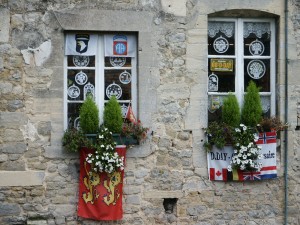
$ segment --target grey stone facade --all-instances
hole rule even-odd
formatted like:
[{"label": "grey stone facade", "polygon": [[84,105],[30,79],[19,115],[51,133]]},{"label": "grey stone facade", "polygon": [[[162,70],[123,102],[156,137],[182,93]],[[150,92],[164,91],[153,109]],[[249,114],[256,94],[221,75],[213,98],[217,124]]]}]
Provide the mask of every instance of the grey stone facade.
[{"label": "grey stone facade", "polygon": [[[30,0],[1,0],[0,5],[0,197],[0,224],[60,225],[93,224],[158,224],[197,225],[284,224],[285,217],[290,225],[300,224],[300,191],[299,160],[300,132],[295,130],[297,123],[297,114],[300,110],[299,50],[300,46],[300,1],[288,0],[288,26],[285,26],[284,0],[252,0],[248,1],[230,0],[219,1],[175,0],[71,0],[67,1],[57,0],[44,1]],[[144,144],[127,150],[123,201],[124,217],[121,222],[103,222],[87,220],[77,217],[79,162],[78,155],[65,152],[60,143],[64,129],[63,112],[64,32],[73,30],[96,31],[125,31],[138,33],[138,102],[139,117],[152,133]],[[283,120],[287,116],[290,125],[286,137],[282,131],[277,157],[279,178],[260,182],[212,182],[208,180],[206,153],[203,147],[204,134],[202,129],[207,124],[207,21],[211,14],[218,16],[274,17],[277,22],[277,112]],[[288,80],[285,79],[285,27],[288,34]],[[165,211],[163,202],[169,199],[177,199],[173,211]],[[285,166],[289,172],[285,183]]]}]

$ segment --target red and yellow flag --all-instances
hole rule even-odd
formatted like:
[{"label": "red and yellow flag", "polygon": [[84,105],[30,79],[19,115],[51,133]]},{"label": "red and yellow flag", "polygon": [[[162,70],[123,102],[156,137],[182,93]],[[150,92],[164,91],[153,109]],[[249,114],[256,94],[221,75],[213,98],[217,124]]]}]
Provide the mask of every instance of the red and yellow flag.
[{"label": "red and yellow flag", "polygon": [[[111,174],[104,173],[98,173],[91,171],[91,167],[86,161],[87,155],[93,152],[93,150],[87,148],[83,148],[80,152],[80,166],[79,189],[78,216],[91,219],[98,220],[118,220],[122,219],[123,215],[122,200],[122,195],[123,183],[124,171],[117,171]],[[116,150],[120,156],[124,156],[124,160],[125,159],[126,151],[126,146],[117,146]]]}]

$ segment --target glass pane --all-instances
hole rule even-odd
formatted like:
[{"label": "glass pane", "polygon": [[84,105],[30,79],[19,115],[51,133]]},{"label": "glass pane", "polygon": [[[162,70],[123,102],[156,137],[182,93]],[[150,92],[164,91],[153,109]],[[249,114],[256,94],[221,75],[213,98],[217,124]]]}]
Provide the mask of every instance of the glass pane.
[{"label": "glass pane", "polygon": [[131,57],[105,57],[105,67],[131,67]]},{"label": "glass pane", "polygon": [[209,22],[208,25],[208,54],[211,55],[234,55],[235,53],[235,43],[234,34],[235,24],[232,22]]},{"label": "glass pane", "polygon": [[223,104],[224,99],[228,96],[210,95],[208,97],[208,122],[217,121],[221,121],[222,112],[221,107]]},{"label": "glass pane", "polygon": [[235,59],[209,59],[208,62],[208,90],[209,92],[213,91],[222,92],[234,92],[235,90]]},{"label": "glass pane", "polygon": [[68,67],[95,67],[95,56],[77,56],[69,55],[68,58]]},{"label": "glass pane", "polygon": [[266,56],[270,56],[270,40],[271,38],[270,23],[266,22],[245,22],[244,25],[243,38],[244,36],[244,53],[245,55],[249,55],[260,56],[258,55]]},{"label": "glass pane", "polygon": [[105,70],[105,100],[109,100],[112,95],[115,95],[118,100],[130,100],[132,99],[131,92],[131,84],[132,79],[131,70]]},{"label": "glass pane", "polygon": [[68,128],[74,127],[77,128],[79,127],[79,111],[82,104],[80,103],[68,103]]},{"label": "glass pane", "polygon": [[244,91],[245,91],[250,81],[251,80],[255,82],[257,86],[261,88],[260,91],[263,92],[270,92],[270,60],[268,59],[244,59]]},{"label": "glass pane", "polygon": [[87,94],[91,94],[89,93],[92,92],[93,96],[95,92],[90,90],[93,89],[94,91],[95,85],[95,71],[93,70],[68,70],[68,74],[67,79],[68,77],[67,83],[68,87],[67,91],[68,95],[68,100],[74,100],[78,101],[79,100],[83,101],[86,97]]}]

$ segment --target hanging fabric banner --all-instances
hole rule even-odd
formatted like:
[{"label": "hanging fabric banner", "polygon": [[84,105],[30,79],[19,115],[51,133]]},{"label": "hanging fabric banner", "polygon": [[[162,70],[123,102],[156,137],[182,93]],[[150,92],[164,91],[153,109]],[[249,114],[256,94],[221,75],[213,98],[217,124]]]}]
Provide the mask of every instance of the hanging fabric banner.
[{"label": "hanging fabric banner", "polygon": [[231,159],[233,155],[233,146],[226,146],[222,149],[218,149],[214,147],[211,151],[207,153],[209,179],[217,181],[236,181],[255,180],[259,180],[275,178],[277,177],[276,156],[276,132],[268,132],[259,134],[259,139],[257,143],[261,148],[262,159],[257,160],[257,162],[262,163],[262,169],[259,171],[255,171],[247,172],[239,170],[234,170],[230,172],[226,169],[230,164]]},{"label": "hanging fabric banner", "polygon": [[[98,220],[121,220],[123,216],[122,200],[123,184],[124,170],[115,172],[111,174],[103,173],[96,173],[92,171],[90,165],[86,163],[86,159],[88,154],[93,152],[93,150],[87,148],[83,148],[80,152],[80,166],[79,189],[78,216],[91,219]],[[125,164],[126,149],[126,145],[119,145],[116,147],[116,151],[119,155],[124,157],[124,162]]]},{"label": "hanging fabric banner", "polygon": [[105,56],[108,56],[113,57],[111,56],[120,57],[135,57],[136,53],[136,37],[133,35],[128,35],[118,34],[112,35],[114,34],[110,34],[108,35],[104,35],[105,49]]},{"label": "hanging fabric banner", "polygon": [[80,55],[89,56],[96,55],[97,47],[97,35],[95,34],[67,34],[66,37],[65,51],[65,55]]}]

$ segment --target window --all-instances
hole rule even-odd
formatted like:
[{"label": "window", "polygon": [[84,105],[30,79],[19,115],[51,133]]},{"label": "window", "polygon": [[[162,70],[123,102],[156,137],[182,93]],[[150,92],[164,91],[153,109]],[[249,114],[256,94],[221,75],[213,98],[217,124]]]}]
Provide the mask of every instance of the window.
[{"label": "window", "polygon": [[239,102],[242,107],[244,94],[250,80],[254,81],[260,88],[260,94],[262,102],[264,115],[269,116],[275,114],[275,23],[273,19],[246,19],[242,18],[234,19],[225,19],[215,18],[209,20],[208,25],[208,118],[209,121],[219,120],[220,116],[220,107],[224,98],[230,92],[235,94]]},{"label": "window", "polygon": [[102,118],[103,110],[105,103],[114,95],[118,100],[122,109],[123,116],[126,115],[129,103],[135,112],[137,107],[136,100],[137,69],[136,62],[136,39],[135,35],[119,34],[103,34],[70,33],[66,35],[65,54],[65,73],[64,77],[65,95],[65,128],[75,127],[79,128],[79,109],[84,100],[90,95],[98,105],[100,113],[99,117]]}]

